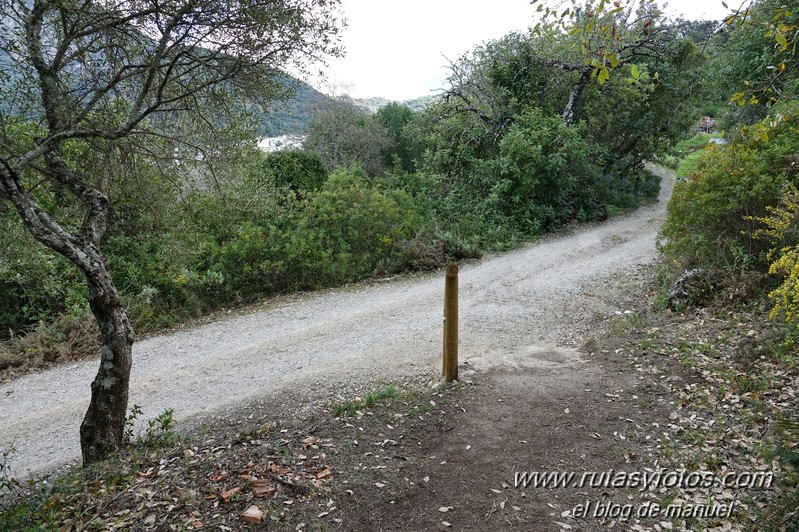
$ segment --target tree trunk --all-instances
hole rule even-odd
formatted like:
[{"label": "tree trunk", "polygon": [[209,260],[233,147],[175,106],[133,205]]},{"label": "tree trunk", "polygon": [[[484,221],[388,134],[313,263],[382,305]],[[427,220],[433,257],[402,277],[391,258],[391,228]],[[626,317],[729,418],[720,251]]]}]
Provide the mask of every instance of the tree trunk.
[{"label": "tree trunk", "polygon": [[36,240],[68,259],[84,273],[90,293],[89,301],[92,312],[100,328],[101,338],[100,368],[91,386],[92,393],[91,400],[80,430],[83,462],[88,464],[106,459],[110,454],[121,450],[128,399],[129,379],[132,362],[133,329],[122,301],[115,287],[106,263],[99,249],[99,243],[105,230],[108,200],[100,190],[91,188],[84,177],[72,171],[56,152],[44,154],[50,174],[82,200],[85,208],[84,224],[77,236],[70,234],[43,210],[21,184],[20,173],[0,158],[0,187],[4,197],[10,199],[27,228]]},{"label": "tree trunk", "polygon": [[121,449],[127,410],[134,333],[125,308],[113,283],[107,267],[98,250],[91,246],[91,269],[84,271],[90,291],[90,306],[101,332],[100,368],[91,386],[91,400],[80,429],[81,448],[84,465],[104,460],[111,454]]},{"label": "tree trunk", "polygon": [[567,126],[573,124],[576,115],[576,111],[579,100],[590,79],[592,71],[590,69],[582,70],[579,80],[573,85],[569,95],[569,99],[564,109],[562,116],[563,121]]}]

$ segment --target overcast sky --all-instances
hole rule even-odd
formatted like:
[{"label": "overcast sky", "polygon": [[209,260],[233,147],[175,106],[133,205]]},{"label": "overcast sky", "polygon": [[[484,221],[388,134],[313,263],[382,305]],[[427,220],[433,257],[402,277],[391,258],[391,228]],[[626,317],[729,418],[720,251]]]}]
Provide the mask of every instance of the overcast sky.
[{"label": "overcast sky", "polygon": [[[346,93],[359,98],[379,96],[395,100],[405,100],[429,94],[444,86],[447,59],[454,60],[480,43],[501,37],[514,30],[524,30],[532,26],[535,7],[527,0],[343,0],[343,8],[348,24],[343,40],[348,55],[343,59],[331,62],[326,70],[327,81],[332,88],[324,91],[339,94]],[[670,0],[668,13],[682,13],[688,19],[722,19],[727,12],[719,0]]]}]

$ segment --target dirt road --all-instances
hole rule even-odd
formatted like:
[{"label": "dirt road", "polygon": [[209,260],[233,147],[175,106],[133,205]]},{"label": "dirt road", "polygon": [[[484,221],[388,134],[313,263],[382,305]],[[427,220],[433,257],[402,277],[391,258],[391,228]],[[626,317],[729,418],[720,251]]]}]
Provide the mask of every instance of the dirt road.
[{"label": "dirt road", "polygon": [[[334,383],[390,379],[440,366],[443,276],[439,273],[403,277],[382,283],[372,283],[287,298],[261,306],[252,312],[183,331],[135,343],[130,405],[138,404],[150,418],[170,407],[181,422],[263,397],[309,387],[318,389]],[[622,311],[628,277],[657,256],[655,242],[674,177],[656,168],[663,177],[660,202],[604,223],[581,227],[564,236],[556,236],[509,253],[460,267],[460,358],[478,371],[497,364],[531,367],[562,367],[566,379],[570,368],[581,361],[575,347],[617,311]],[[55,368],[0,385],[0,449],[17,448],[10,465],[18,476],[41,473],[80,458],[78,429],[89,400],[89,385],[97,369],[95,360]]]}]

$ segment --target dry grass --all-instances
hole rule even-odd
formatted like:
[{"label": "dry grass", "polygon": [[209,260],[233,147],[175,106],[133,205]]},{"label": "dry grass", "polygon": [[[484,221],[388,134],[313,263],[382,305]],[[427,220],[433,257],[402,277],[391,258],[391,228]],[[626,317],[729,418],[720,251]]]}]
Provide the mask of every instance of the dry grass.
[{"label": "dry grass", "polygon": [[41,324],[26,335],[3,342],[0,346],[0,382],[8,381],[34,371],[48,368],[62,363],[96,357],[100,347],[98,328],[94,320],[88,316],[63,318],[50,325]]}]

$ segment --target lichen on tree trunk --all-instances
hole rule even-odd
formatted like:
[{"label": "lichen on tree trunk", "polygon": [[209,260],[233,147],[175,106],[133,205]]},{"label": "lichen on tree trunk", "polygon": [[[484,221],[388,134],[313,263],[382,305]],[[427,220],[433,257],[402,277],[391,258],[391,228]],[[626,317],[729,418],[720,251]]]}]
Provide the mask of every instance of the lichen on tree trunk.
[{"label": "lichen on tree trunk", "polygon": [[132,363],[132,345],[135,337],[126,311],[105,264],[99,254],[91,261],[94,272],[85,272],[90,291],[90,304],[92,312],[100,328],[101,338],[100,367],[91,386],[91,400],[80,429],[82,454],[84,465],[102,460],[121,449],[129,394],[129,380]]}]

